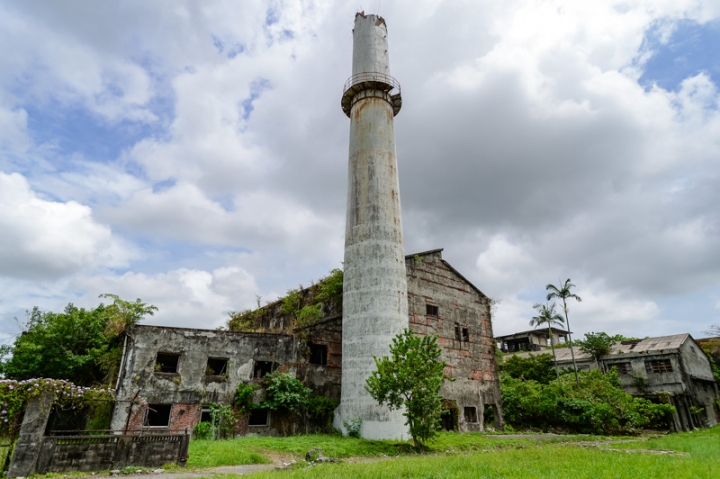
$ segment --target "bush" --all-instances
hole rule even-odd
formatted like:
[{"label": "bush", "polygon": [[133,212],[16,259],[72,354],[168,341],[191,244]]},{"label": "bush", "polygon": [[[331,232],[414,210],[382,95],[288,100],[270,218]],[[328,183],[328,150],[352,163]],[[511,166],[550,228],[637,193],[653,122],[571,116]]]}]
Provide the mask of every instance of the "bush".
[{"label": "bush", "polygon": [[204,440],[211,439],[213,431],[212,424],[209,422],[199,422],[195,427],[193,431],[194,435],[196,439]]},{"label": "bush", "polygon": [[641,428],[662,426],[667,416],[676,410],[669,404],[658,404],[646,399],[633,397],[620,389],[618,376],[615,370],[604,375],[598,370],[580,373],[580,387],[576,386],[574,379],[570,376],[564,376],[547,384],[543,384],[534,380],[523,380],[503,373],[501,377],[501,388],[505,421],[517,428],[556,428],[571,432],[593,434],[630,434]]},{"label": "bush", "polygon": [[536,381],[542,384],[547,384],[556,378],[556,376],[553,365],[553,357],[549,354],[534,354],[526,358],[515,356],[506,357],[502,365],[502,372],[513,378]]},{"label": "bush", "polygon": [[254,386],[243,383],[241,383],[236,387],[235,400],[235,404],[238,408],[238,413],[243,414],[250,412],[255,406],[253,402],[253,396],[255,388]]}]

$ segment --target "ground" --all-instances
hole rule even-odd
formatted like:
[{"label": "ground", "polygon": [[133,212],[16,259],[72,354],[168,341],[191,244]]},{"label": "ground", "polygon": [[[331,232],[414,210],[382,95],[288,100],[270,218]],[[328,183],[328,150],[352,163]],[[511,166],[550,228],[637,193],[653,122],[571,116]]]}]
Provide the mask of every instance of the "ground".
[{"label": "ground", "polygon": [[[574,479],[633,478],[720,478],[720,426],[688,433],[631,437],[566,436],[549,434],[517,435],[463,434],[443,433],[433,445],[430,454],[418,455],[413,453],[409,444],[386,441],[371,441],[328,435],[314,435],[283,438],[256,437],[222,441],[192,441],[187,469],[170,469],[161,475],[151,475],[159,479],[184,479],[197,478],[228,479],[247,474],[256,479],[331,478],[496,478],[570,478]],[[324,456],[342,458],[342,463],[306,465],[303,453],[315,447],[322,448]],[[150,479],[147,474],[122,476],[122,479]]]}]

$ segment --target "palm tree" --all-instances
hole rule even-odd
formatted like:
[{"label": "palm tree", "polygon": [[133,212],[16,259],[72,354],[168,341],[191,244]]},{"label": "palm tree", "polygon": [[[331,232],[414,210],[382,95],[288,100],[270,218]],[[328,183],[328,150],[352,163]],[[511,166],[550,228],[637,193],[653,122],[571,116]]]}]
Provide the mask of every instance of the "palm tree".
[{"label": "palm tree", "polygon": [[551,325],[563,325],[564,321],[563,317],[555,311],[555,303],[545,305],[537,303],[532,307],[537,310],[539,314],[530,320],[530,325],[536,327],[547,323],[548,329],[549,339],[553,355],[556,374],[559,381],[559,373],[556,355],[552,339],[552,334]]},{"label": "palm tree", "polygon": [[557,298],[562,299],[563,306],[563,310],[568,331],[569,342],[577,386],[579,387],[579,382],[572,341],[568,316],[567,299],[574,299],[579,302],[583,301],[579,296],[571,292],[571,289],[576,286],[570,282],[572,281],[569,278],[562,284],[561,289],[551,284],[546,285],[546,290],[550,291],[547,295],[547,301]]}]

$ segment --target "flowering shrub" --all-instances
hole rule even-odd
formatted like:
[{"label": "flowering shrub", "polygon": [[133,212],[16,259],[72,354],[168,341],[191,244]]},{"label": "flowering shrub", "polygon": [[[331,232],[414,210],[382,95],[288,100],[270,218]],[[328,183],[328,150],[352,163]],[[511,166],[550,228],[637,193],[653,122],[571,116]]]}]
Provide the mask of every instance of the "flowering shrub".
[{"label": "flowering shrub", "polygon": [[93,388],[77,386],[69,381],[39,378],[34,378],[20,381],[5,379],[0,381],[0,436],[5,437],[14,435],[19,428],[19,421],[30,399],[37,397],[47,392],[52,393],[54,403],[69,407],[97,406],[101,402],[114,401],[114,390],[107,388]]}]

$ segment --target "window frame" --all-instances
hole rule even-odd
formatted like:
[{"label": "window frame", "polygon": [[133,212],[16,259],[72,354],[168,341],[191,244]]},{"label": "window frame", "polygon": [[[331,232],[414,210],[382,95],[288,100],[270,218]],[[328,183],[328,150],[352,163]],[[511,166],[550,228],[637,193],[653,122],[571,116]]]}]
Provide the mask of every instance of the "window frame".
[{"label": "window frame", "polygon": [[[163,351],[158,351],[156,354],[154,365],[155,370],[154,371],[155,373],[168,374],[179,374],[179,369],[180,363],[181,353],[175,353]],[[174,371],[163,371],[164,364],[161,360],[161,356],[170,357],[175,357],[174,367]],[[161,366],[158,369],[158,363]]]},{"label": "window frame", "polygon": [[[310,350],[310,355],[308,359],[308,363],[314,365],[323,366],[327,366],[328,362],[328,349],[327,345],[315,343],[308,343],[308,347]],[[312,360],[316,357],[316,353],[319,353],[320,358],[319,362],[315,362]]]},{"label": "window frame", "polygon": [[[463,411],[463,416],[466,423],[471,424],[475,424],[479,423],[479,420],[476,406],[464,406]],[[474,421],[470,419],[474,417]]]},{"label": "window frame", "polygon": [[[172,411],[174,404],[162,403],[157,403],[155,404],[148,404],[148,406],[143,423],[143,427],[154,428],[169,428],[172,422]],[[167,407],[167,425],[150,425],[150,417],[152,412],[158,413],[161,406],[163,408]]]}]

